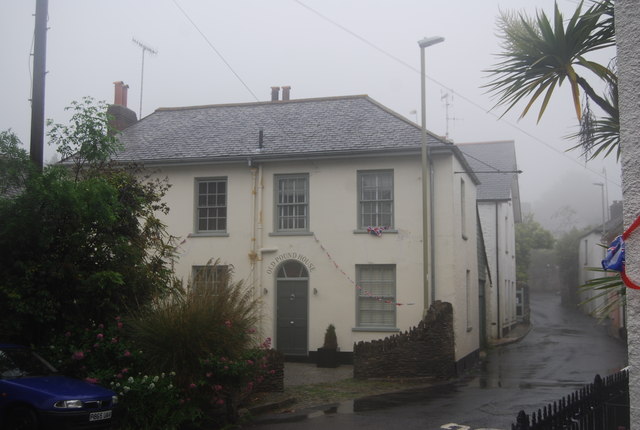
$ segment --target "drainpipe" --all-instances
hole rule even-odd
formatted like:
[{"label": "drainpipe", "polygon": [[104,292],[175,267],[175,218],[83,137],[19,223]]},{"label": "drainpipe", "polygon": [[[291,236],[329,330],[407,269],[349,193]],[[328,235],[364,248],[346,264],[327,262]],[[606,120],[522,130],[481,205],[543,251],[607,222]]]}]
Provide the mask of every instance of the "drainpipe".
[{"label": "drainpipe", "polygon": [[435,242],[433,235],[435,231],[434,201],[435,189],[435,174],[432,156],[429,156],[429,173],[430,177],[429,190],[430,195],[429,200],[430,203],[429,208],[430,219],[429,226],[429,246],[430,268],[429,272],[431,291],[431,303],[435,302],[436,298],[435,271],[436,271],[434,246]]},{"label": "drainpipe", "polygon": [[258,252],[257,258],[258,262],[257,278],[258,280],[256,284],[259,292],[263,291],[262,285],[263,253],[263,187],[263,167],[261,163],[258,165],[257,186],[257,203],[256,234],[255,238],[256,242],[255,245]]},{"label": "drainpipe", "polygon": [[258,272],[256,269],[256,264],[259,257],[257,253],[258,248],[256,243],[257,225],[256,203],[257,193],[256,191],[257,187],[256,181],[257,175],[257,169],[252,164],[252,160],[248,158],[248,164],[250,168],[251,176],[251,211],[252,229],[251,236],[250,259],[252,270],[252,276],[254,288],[254,293],[257,297],[260,291],[258,283]]},{"label": "drainpipe", "polygon": [[499,249],[499,222],[498,203],[496,200],[495,205],[495,226],[496,266],[496,280],[497,286],[496,290],[497,296],[497,338],[499,339],[502,337],[501,332],[501,323],[500,300],[500,291],[501,287],[500,272],[500,265],[499,260],[500,256]]}]

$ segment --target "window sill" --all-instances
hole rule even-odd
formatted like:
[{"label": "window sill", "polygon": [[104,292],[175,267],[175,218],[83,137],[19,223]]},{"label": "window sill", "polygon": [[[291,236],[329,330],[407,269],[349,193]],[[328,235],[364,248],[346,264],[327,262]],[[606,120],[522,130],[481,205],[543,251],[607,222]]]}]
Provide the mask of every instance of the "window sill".
[{"label": "window sill", "polygon": [[200,232],[196,233],[191,233],[186,236],[190,238],[201,237],[229,237],[229,233],[227,232]]},{"label": "window sill", "polygon": [[[355,234],[370,234],[375,235],[365,229],[356,229],[352,231]],[[395,229],[387,229],[382,232],[382,235],[387,234],[397,234],[399,230]]]},{"label": "window sill", "polygon": [[309,231],[279,231],[277,232],[272,232],[267,235],[271,236],[313,236],[314,233]]},{"label": "window sill", "polygon": [[393,327],[354,327],[353,329],[352,327],[352,332],[399,332],[401,331],[397,328]]}]

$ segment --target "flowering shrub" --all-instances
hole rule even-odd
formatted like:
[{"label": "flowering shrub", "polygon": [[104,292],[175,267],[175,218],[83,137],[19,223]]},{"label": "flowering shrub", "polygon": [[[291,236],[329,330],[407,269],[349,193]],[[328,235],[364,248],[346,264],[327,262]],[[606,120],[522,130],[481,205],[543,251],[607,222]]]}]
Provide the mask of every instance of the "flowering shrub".
[{"label": "flowering shrub", "polygon": [[124,331],[124,322],[117,316],[110,324],[94,323],[89,327],[69,330],[61,335],[53,335],[48,350],[41,351],[43,355],[62,372],[68,375],[89,380],[94,383],[99,383],[106,385],[119,374],[126,374],[134,365],[141,352],[132,346]]},{"label": "flowering shrub", "polygon": [[124,408],[122,430],[152,430],[161,429],[170,430],[177,429],[182,423],[196,420],[201,414],[200,410],[190,398],[185,396],[186,392],[180,390],[174,385],[175,373],[172,372],[168,374],[163,373],[152,376],[139,374],[110,382],[110,388],[116,391]]}]

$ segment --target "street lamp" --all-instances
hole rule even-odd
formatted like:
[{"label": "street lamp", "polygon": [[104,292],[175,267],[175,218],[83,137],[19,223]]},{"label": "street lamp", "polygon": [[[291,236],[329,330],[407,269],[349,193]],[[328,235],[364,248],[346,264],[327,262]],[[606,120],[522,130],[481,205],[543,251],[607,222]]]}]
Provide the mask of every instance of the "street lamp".
[{"label": "street lamp", "polygon": [[422,177],[422,198],[423,242],[423,273],[424,295],[424,313],[428,310],[434,294],[429,289],[429,279],[430,273],[429,269],[430,241],[430,214],[428,164],[427,142],[426,121],[426,96],[425,73],[425,48],[444,41],[443,37],[435,36],[437,37],[426,37],[417,42],[420,48],[421,58],[421,130],[422,134],[421,145]]},{"label": "street lamp", "polygon": [[602,199],[601,197],[602,205],[602,235],[604,236],[606,233],[605,226],[606,222],[606,218],[605,191],[605,184],[601,182],[596,182],[598,183],[593,183],[593,185],[601,187],[601,193]]}]

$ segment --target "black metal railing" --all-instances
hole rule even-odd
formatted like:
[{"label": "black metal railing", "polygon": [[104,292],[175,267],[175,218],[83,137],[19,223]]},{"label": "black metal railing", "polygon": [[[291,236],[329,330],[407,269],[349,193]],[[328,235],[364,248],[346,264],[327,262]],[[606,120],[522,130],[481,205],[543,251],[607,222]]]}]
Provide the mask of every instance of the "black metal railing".
[{"label": "black metal railing", "polygon": [[597,375],[592,383],[564,398],[528,415],[522,409],[518,414],[516,423],[512,424],[512,430],[624,430],[629,429],[630,418],[629,399],[629,378],[628,371],[626,369],[604,378]]}]

